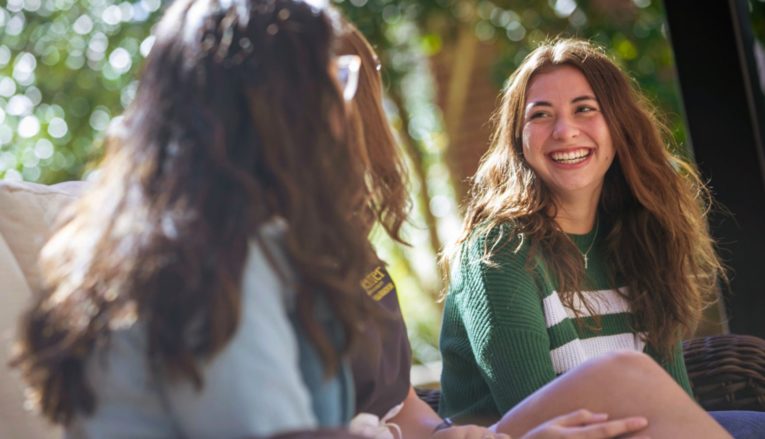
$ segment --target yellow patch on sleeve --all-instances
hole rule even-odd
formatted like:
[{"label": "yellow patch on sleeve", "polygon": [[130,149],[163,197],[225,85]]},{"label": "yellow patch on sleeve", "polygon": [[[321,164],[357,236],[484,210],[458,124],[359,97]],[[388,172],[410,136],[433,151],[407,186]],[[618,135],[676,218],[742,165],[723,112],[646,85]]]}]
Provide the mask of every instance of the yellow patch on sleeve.
[{"label": "yellow patch on sleeve", "polygon": [[361,283],[361,285],[365,292],[376,301],[380,301],[388,294],[396,288],[383,266],[378,266],[364,277]]}]

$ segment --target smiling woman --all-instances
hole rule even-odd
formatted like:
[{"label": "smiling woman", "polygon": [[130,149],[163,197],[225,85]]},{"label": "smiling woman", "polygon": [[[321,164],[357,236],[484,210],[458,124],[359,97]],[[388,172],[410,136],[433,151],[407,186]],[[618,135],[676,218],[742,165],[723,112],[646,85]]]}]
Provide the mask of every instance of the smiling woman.
[{"label": "smiling woman", "polygon": [[[523,131],[523,156],[528,164],[550,190],[560,211],[557,220],[563,230],[570,233],[585,233],[592,228],[596,206],[601,192],[604,176],[611,165],[615,155],[609,129],[600,109],[600,105],[584,75],[576,68],[569,66],[561,66],[537,73],[529,84]],[[576,215],[584,208],[585,221],[577,221],[568,215]]]},{"label": "smiling woman", "polygon": [[711,201],[693,166],[671,155],[662,139],[662,129],[652,109],[625,74],[600,49],[585,41],[565,39],[542,45],[530,54],[509,80],[497,118],[497,126],[492,145],[475,175],[462,236],[448,261],[452,269],[441,337],[443,364],[441,408],[444,415],[498,416],[544,385],[589,360],[617,351],[640,351],[654,357],[687,393],[691,393],[679,341],[694,328],[704,303],[723,273],[706,226],[705,210]]}]

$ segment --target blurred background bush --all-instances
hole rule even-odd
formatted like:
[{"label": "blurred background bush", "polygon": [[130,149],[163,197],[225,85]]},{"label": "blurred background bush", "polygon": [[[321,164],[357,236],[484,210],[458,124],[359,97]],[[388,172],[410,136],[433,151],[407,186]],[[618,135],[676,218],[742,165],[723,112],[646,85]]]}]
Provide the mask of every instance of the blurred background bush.
[{"label": "blurred background bush", "polygon": [[[437,256],[455,236],[461,223],[460,207],[467,190],[467,182],[488,144],[491,116],[504,80],[538,42],[560,35],[590,38],[606,47],[654,101],[673,135],[672,144],[683,151],[685,136],[682,112],[662,4],[655,0],[332,0],[371,40],[380,54],[386,90],[386,108],[410,169],[414,211],[404,233],[411,246],[396,245],[378,231],[372,236],[382,257],[387,260],[400,294],[417,362],[436,361],[440,306],[436,300],[442,292],[444,282],[436,264]],[[152,44],[151,29],[168,2],[159,0],[8,0],[0,12],[0,178],[48,183],[85,178],[97,165],[102,152],[102,135],[112,119],[120,114],[135,94],[137,73]],[[765,0],[748,0],[753,29],[760,44],[765,44]]]}]

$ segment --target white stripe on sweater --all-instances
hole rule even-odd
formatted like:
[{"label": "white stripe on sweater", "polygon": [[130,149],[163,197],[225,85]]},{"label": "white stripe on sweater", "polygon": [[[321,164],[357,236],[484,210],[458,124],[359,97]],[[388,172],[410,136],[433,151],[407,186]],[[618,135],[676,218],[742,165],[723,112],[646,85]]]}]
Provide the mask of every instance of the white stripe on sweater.
[{"label": "white stripe on sweater", "polygon": [[553,350],[550,353],[554,369],[556,374],[560,374],[581,364],[589,359],[597,357],[610,352],[623,351],[635,351],[642,352],[644,348],[645,344],[636,334],[630,333],[625,333],[607,336],[601,336],[585,339],[576,339]]},{"label": "white stripe on sweater", "polygon": [[[621,294],[615,290],[599,290],[595,291],[584,292],[587,302],[593,309],[595,315],[601,315],[615,314],[625,312],[629,312],[629,306],[627,302]],[[575,314],[573,310],[564,306],[561,301],[557,291],[554,291],[543,300],[543,305],[546,323],[549,328],[563,321],[567,318],[575,318]],[[583,304],[578,296],[574,296],[573,302],[573,306],[580,311],[580,316],[588,316],[592,315]],[[620,288],[619,291],[624,292],[626,288]]]},{"label": "white stripe on sweater", "polygon": [[[592,358],[611,352],[628,350],[633,351],[643,351],[645,344],[639,337],[629,331],[624,333],[606,336],[598,336],[582,340],[578,338],[550,351],[554,370],[558,374],[562,373],[575,367]],[[622,294],[627,290],[623,287],[618,290],[603,290],[584,292],[587,302],[593,310],[593,314],[585,307],[578,296],[574,296],[573,306],[579,310],[581,316],[599,315],[601,316],[629,312],[629,306]],[[557,292],[553,291],[550,295],[543,300],[543,305],[546,323],[548,329],[568,319],[573,319],[576,315],[573,310],[563,305]]]},{"label": "white stripe on sweater", "polygon": [[[595,315],[604,315],[622,313],[630,311],[629,304],[623,296],[626,292],[626,287],[622,287],[617,290],[602,290],[587,292],[584,293],[588,304],[592,307]],[[580,297],[575,295],[573,298],[573,307],[579,310],[582,316],[588,316],[592,315],[584,305]],[[575,314],[573,310],[566,308],[565,311],[570,318],[575,318]]]}]

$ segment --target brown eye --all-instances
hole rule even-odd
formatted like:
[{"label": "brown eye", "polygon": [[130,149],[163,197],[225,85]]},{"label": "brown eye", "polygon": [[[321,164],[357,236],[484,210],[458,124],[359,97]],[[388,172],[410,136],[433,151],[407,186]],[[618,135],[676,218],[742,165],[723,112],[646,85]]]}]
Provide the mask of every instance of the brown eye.
[{"label": "brown eye", "polygon": [[547,114],[546,112],[538,111],[540,112],[535,112],[528,116],[528,119],[531,120],[536,119],[547,116]]}]

